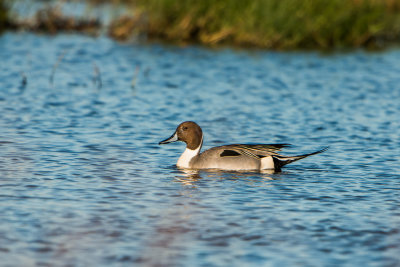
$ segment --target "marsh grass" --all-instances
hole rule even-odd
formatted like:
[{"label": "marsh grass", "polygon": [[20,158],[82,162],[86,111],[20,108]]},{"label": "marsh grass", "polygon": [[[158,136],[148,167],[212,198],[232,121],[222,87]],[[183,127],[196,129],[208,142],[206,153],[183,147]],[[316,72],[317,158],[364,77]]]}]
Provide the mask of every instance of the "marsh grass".
[{"label": "marsh grass", "polygon": [[222,45],[232,45],[286,50],[301,49],[325,49],[364,47],[371,48],[381,48],[393,43],[400,44],[400,0],[228,0],[87,0],[71,0],[69,1],[87,2],[89,6],[94,7],[105,4],[112,6],[125,6],[127,12],[114,18],[107,26],[99,19],[91,19],[87,16],[82,18],[63,15],[59,7],[68,1],[49,1],[58,5],[53,6],[49,5],[43,9],[37,11],[34,17],[20,20],[7,17],[7,8],[6,4],[14,1],[0,0],[0,28],[23,29],[52,33],[67,31],[81,32],[95,35],[99,33],[102,27],[106,26],[108,35],[112,38],[119,40],[126,40],[135,35],[146,36],[151,39],[159,39],[180,44],[197,43],[215,46]]},{"label": "marsh grass", "polygon": [[3,0],[0,0],[0,32],[4,29],[6,28],[6,24],[8,20],[7,10],[4,4]]},{"label": "marsh grass", "polygon": [[400,42],[400,1],[396,0],[254,0],[250,1],[230,0],[137,0],[133,2],[145,13],[146,22],[144,30],[149,36],[182,43],[189,42],[198,42],[209,45],[230,44],[277,49],[297,49],[320,48],[324,49],[346,47],[379,47],[391,42]]}]

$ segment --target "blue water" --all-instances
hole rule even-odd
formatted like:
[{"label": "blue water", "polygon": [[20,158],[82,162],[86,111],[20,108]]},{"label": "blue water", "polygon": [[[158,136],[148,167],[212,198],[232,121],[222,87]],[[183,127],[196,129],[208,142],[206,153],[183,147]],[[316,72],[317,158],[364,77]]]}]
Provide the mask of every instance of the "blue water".
[{"label": "blue water", "polygon": [[[378,53],[354,52],[345,54],[289,53],[165,46],[161,45],[119,44],[102,37],[94,39],[77,35],[40,36],[23,33],[6,33],[0,39],[0,266],[328,266],[400,266],[400,50],[391,50]],[[184,148],[183,144],[156,145],[172,134],[178,124],[186,120],[193,120],[203,127],[205,148],[228,143],[290,143],[294,146],[284,151],[286,155],[307,153],[330,145],[329,151],[288,165],[281,173],[235,172],[183,172],[174,165]]]}]

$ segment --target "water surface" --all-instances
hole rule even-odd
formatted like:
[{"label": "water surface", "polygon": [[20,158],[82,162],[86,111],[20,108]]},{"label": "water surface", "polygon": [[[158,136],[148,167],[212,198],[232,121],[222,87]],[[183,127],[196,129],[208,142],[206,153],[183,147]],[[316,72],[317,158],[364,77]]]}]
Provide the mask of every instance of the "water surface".
[{"label": "water surface", "polygon": [[[159,266],[396,266],[400,264],[400,136],[400,50],[377,53],[354,52],[349,54],[287,53],[203,49],[198,47],[173,47],[158,45],[118,44],[106,38],[95,39],[74,35],[42,36],[10,32],[0,38],[0,266]],[[177,124],[185,120],[194,120],[203,127],[205,148],[228,143],[290,143],[294,146],[284,152],[289,155],[310,152],[329,145],[328,152],[288,165],[281,173],[235,172],[184,172],[173,166],[184,148],[183,144],[156,145],[159,141],[171,136]]]}]

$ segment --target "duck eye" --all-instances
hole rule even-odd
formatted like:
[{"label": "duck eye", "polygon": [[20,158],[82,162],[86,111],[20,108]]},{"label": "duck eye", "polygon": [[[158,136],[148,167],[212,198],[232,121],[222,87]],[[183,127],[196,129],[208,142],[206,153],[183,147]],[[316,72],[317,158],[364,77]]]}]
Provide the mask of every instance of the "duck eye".
[{"label": "duck eye", "polygon": [[188,128],[186,126],[182,128],[185,132]]}]

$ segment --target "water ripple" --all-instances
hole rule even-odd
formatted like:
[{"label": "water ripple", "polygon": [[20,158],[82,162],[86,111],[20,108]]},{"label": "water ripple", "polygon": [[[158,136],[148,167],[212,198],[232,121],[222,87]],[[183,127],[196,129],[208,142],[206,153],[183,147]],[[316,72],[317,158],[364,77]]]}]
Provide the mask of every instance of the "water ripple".
[{"label": "water ripple", "polygon": [[[400,224],[400,180],[398,148],[400,144],[399,89],[400,52],[395,50],[378,53],[353,52],[348,54],[320,55],[313,53],[242,52],[227,49],[211,50],[195,47],[178,48],[159,45],[118,44],[105,38],[91,38],[73,35],[50,37],[8,32],[0,37],[0,57],[5,64],[0,66],[0,210],[0,257],[4,266],[62,265],[225,266],[235,265],[374,266],[395,266],[399,264]],[[181,143],[160,148],[156,143],[172,133],[178,123],[185,120],[195,120],[204,128],[206,148],[227,143],[293,143],[287,154],[307,152],[329,145],[328,152],[290,165],[280,173],[262,172],[184,171],[174,165],[184,147]],[[93,62],[100,69],[102,88],[93,83]],[[68,49],[54,76],[53,85],[49,80],[54,63]],[[25,73],[27,80],[25,88],[21,87],[21,72]]]}]

